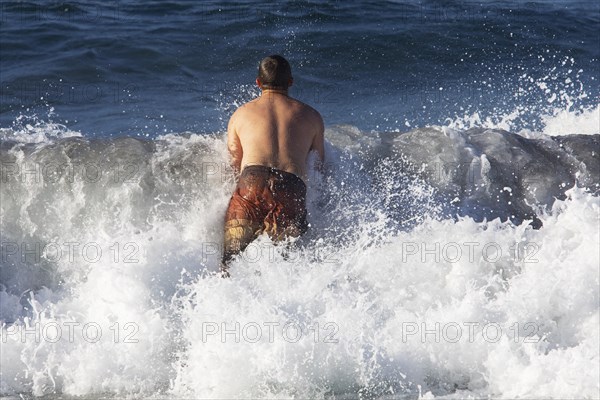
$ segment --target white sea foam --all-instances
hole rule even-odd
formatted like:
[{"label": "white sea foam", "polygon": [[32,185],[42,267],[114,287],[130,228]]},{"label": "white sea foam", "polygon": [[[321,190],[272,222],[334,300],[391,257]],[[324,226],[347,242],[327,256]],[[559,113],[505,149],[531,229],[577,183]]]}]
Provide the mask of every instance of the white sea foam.
[{"label": "white sea foam", "polygon": [[548,135],[583,134],[587,135],[600,134],[600,104],[595,107],[578,112],[563,109],[555,112],[553,115],[543,117],[544,127],[544,133]]},{"label": "white sea foam", "polygon": [[[547,114],[541,115],[541,121],[543,126],[541,130],[523,129],[516,131],[523,136],[533,138],[538,138],[548,136],[578,134],[589,135],[600,134],[600,104],[593,107],[577,110],[573,110],[569,108],[554,108]],[[483,118],[480,114],[476,112],[472,114],[446,120],[446,127],[460,130],[474,128],[499,129],[510,131],[514,131],[521,115],[521,111],[516,110],[503,114],[499,117],[487,117]]]},{"label": "white sea foam", "polygon": [[[100,179],[70,179],[68,173],[55,180],[10,179],[2,190],[3,244],[1,310],[3,324],[1,393],[7,395],[154,396],[208,398],[320,398],[331,395],[451,397],[539,397],[576,398],[598,395],[599,199],[581,187],[566,190],[566,198],[537,213],[544,226],[536,231],[525,221],[518,223],[442,217],[431,188],[415,177],[408,179],[393,158],[369,160],[369,148],[378,144],[375,137],[346,152],[333,144],[346,138],[328,129],[329,176],[324,179],[313,173],[309,186],[310,233],[293,247],[276,246],[263,236],[231,265],[232,279],[219,279],[212,275],[219,263],[223,211],[234,182],[224,165],[226,150],[222,137],[194,135],[167,135],[152,143],[126,139],[69,149],[82,143],[63,141],[63,147],[39,146],[32,152],[22,145],[7,152],[3,161],[34,164],[80,156],[92,164],[110,163]],[[133,178],[116,180],[114,170],[126,172],[129,165],[140,166]],[[30,247],[37,242],[47,248],[36,261]],[[459,143],[463,134],[457,131],[449,140]],[[413,219],[410,225],[397,224],[397,219]],[[120,165],[114,154],[123,156],[129,162]],[[63,334],[55,341],[57,328]]]}]

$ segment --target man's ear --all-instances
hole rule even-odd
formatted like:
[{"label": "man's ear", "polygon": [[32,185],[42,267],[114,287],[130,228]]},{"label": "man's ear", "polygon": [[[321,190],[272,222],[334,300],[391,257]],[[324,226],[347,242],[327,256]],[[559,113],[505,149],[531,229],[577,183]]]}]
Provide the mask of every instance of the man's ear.
[{"label": "man's ear", "polygon": [[259,78],[256,78],[256,81],[255,81],[257,85],[261,90],[262,88],[262,83],[261,83]]}]

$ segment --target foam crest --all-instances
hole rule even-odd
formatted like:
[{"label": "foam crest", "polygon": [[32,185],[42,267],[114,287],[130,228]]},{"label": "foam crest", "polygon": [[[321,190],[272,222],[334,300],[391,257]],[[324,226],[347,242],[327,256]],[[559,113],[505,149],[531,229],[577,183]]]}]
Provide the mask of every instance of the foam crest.
[{"label": "foam crest", "polygon": [[81,137],[81,133],[76,131],[70,130],[66,125],[54,122],[51,119],[54,114],[54,110],[50,107],[47,117],[49,122],[35,114],[30,115],[22,114],[16,118],[11,128],[0,128],[0,140],[9,142],[26,143],[46,143],[56,139],[75,137]]}]

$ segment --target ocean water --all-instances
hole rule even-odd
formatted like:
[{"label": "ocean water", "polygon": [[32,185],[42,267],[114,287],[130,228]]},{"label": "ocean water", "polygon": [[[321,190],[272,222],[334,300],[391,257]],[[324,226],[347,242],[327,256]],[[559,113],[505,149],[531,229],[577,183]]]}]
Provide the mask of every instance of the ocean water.
[{"label": "ocean water", "polygon": [[[342,2],[285,1],[281,2],[145,2],[133,1],[0,2],[0,311],[1,333],[0,395],[11,398],[337,398],[341,399],[600,398],[600,103],[599,99],[600,5],[593,1],[483,2],[460,1]],[[225,127],[233,109],[260,94],[253,83],[259,59],[276,52],[290,59],[295,80],[290,94],[320,110],[326,125],[326,169],[323,175],[311,170],[308,181],[309,233],[294,242],[277,244],[262,236],[231,264],[232,279],[217,279],[224,212],[235,183],[225,144]]]}]

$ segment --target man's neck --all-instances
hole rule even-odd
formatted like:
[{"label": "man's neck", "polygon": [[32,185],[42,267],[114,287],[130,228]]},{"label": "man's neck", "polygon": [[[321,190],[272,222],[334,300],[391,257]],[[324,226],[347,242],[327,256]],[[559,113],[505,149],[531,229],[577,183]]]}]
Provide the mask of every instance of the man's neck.
[{"label": "man's neck", "polygon": [[262,91],[262,95],[279,94],[286,96],[288,96],[288,90],[280,89],[263,89]]}]

